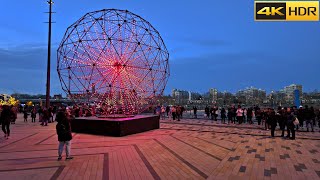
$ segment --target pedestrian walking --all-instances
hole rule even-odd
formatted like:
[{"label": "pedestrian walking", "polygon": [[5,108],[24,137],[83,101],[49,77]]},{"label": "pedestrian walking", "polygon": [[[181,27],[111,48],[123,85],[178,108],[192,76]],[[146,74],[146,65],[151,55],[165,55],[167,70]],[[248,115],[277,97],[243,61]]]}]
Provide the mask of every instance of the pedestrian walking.
[{"label": "pedestrian walking", "polygon": [[10,124],[12,120],[13,113],[14,113],[9,106],[5,105],[1,107],[3,108],[3,109],[1,113],[1,119],[0,119],[2,126],[2,131],[3,131],[5,135],[3,136],[7,139],[9,139],[10,135]]}]

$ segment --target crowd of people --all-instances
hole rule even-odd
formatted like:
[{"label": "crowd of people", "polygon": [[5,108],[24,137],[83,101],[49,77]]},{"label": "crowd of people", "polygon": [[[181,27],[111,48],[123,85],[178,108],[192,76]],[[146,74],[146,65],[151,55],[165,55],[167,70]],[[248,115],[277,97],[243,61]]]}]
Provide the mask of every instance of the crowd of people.
[{"label": "crowd of people", "polygon": [[[304,106],[306,107],[300,106],[298,109],[296,106],[288,107],[278,107],[277,109],[271,108],[260,108],[257,106],[252,107],[244,108],[239,105],[237,106],[230,106],[226,108],[225,107],[211,106],[212,107],[207,106],[204,108],[203,119],[211,119],[212,121],[216,121],[221,120],[221,123],[226,124],[257,124],[266,130],[271,130],[271,136],[274,137],[274,133],[277,126],[279,126],[281,131],[282,131],[281,135],[283,138],[286,130],[287,130],[287,137],[295,140],[295,131],[301,130],[305,127],[307,132],[314,132],[314,128],[317,123],[320,129],[320,110],[316,110],[312,107]],[[170,118],[174,121],[176,120],[179,121],[182,117],[185,110],[184,106],[157,106],[155,109],[155,114],[159,114],[163,119]],[[192,109],[193,113],[193,118],[198,118],[199,116],[197,107],[193,105]]]},{"label": "crowd of people", "polygon": [[35,124],[37,113],[42,126],[46,126],[50,123],[54,122],[54,115],[55,117],[55,121],[57,122],[56,126],[56,130],[58,137],[59,144],[58,147],[58,160],[61,160],[62,158],[63,149],[66,148],[66,160],[74,159],[71,155],[71,143],[72,137],[70,121],[73,115],[72,115],[70,110],[62,106],[58,108],[56,106],[47,108],[41,107],[30,107],[24,106],[26,107],[20,108],[13,106],[4,105],[0,107],[0,123],[2,126],[2,130],[4,134],[5,139],[9,139],[11,131],[10,126],[11,124],[15,124],[17,117],[17,113],[23,113],[24,122],[28,122],[28,115],[31,114],[31,122]]},{"label": "crowd of people", "polygon": [[[260,108],[257,106],[246,108],[242,108],[240,105],[236,106],[225,107],[211,106],[213,107],[205,106],[203,118],[214,121],[220,120],[222,124],[254,124],[256,123],[265,129],[271,131],[271,136],[275,138],[275,130],[278,125],[280,127],[281,137],[285,137],[292,139],[296,138],[295,132],[305,128],[308,131],[314,132],[314,128],[317,123],[320,129],[320,112],[312,107],[305,106],[295,107],[278,107],[277,109],[269,108]],[[76,117],[89,116],[93,116],[97,113],[101,113],[100,110],[88,105],[82,105],[70,107],[58,107],[54,106],[49,108],[39,107],[30,107],[18,108],[14,106],[9,106],[5,105],[0,108],[0,121],[6,139],[10,138],[10,124],[15,124],[18,112],[23,113],[24,122],[28,122],[28,116],[31,115],[31,122],[35,123],[37,115],[42,126],[47,126],[49,123],[54,122],[54,115],[57,122],[56,129],[59,143],[58,148],[58,160],[62,159],[63,148],[66,148],[66,160],[73,159],[71,155],[71,143],[72,137],[70,119]],[[183,118],[186,107],[178,105],[172,106],[159,106],[154,109],[154,113],[158,115],[163,119],[170,118],[174,121],[179,121]],[[191,111],[193,111],[193,118],[197,118],[199,117],[198,113],[199,111],[197,107],[193,106]],[[286,137],[285,131],[287,131]]]}]

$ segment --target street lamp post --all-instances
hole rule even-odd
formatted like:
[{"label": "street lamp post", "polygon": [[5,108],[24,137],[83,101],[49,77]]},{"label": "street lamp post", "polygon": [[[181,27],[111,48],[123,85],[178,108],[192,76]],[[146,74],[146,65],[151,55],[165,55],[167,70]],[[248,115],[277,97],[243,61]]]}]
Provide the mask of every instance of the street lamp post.
[{"label": "street lamp post", "polygon": [[49,23],[48,41],[48,51],[47,68],[47,73],[46,90],[46,108],[49,108],[50,106],[50,72],[51,56],[51,33],[52,17],[52,6],[53,2],[54,1],[50,0],[46,2],[49,4],[49,20],[48,25]]}]

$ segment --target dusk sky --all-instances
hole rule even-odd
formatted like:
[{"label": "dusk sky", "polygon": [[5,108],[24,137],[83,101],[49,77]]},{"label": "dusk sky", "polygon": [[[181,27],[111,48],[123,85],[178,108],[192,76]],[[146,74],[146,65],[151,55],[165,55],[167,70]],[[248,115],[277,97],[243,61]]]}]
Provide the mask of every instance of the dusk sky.
[{"label": "dusk sky", "polygon": [[[250,86],[269,90],[278,90],[293,83],[304,85],[304,91],[311,91],[315,89],[320,89],[320,80],[319,76],[320,64],[320,22],[254,22],[254,2],[234,0],[225,1],[199,0],[101,0],[55,0],[53,22],[52,50],[51,94],[63,93],[56,70],[56,50],[67,28],[87,12],[110,8],[125,9],[139,15],[151,23],[160,33],[170,53],[170,67],[171,75],[164,94],[169,94],[171,89],[175,88],[201,92],[206,92],[210,88],[216,88],[220,91],[228,91],[235,92]],[[0,21],[0,93],[18,93],[45,94],[47,57],[48,25],[44,23],[48,18],[48,5],[45,0],[31,0],[27,1],[15,0],[1,2]]]}]

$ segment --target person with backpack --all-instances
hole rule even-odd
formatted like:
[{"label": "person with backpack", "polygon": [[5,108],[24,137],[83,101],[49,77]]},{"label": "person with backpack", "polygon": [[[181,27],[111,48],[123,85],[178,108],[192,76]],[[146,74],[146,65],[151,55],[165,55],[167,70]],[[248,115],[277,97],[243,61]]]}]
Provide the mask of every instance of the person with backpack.
[{"label": "person with backpack", "polygon": [[56,121],[58,122],[56,126],[56,130],[58,137],[59,144],[58,149],[58,161],[62,159],[62,155],[64,147],[65,145],[66,151],[66,160],[74,159],[73,158],[71,155],[71,142],[72,138],[71,127],[69,119],[65,111],[63,109],[59,111],[56,116]]}]

